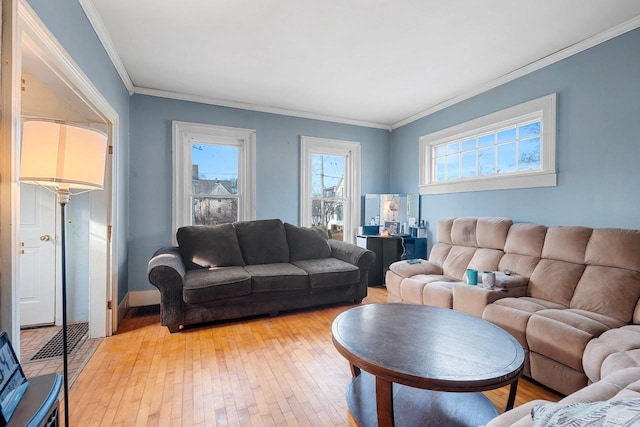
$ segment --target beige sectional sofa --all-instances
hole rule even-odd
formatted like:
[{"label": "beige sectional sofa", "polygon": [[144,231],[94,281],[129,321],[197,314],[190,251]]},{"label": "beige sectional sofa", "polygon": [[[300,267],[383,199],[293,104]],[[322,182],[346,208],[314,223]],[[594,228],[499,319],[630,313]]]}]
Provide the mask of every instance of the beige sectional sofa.
[{"label": "beige sectional sofa", "polygon": [[[385,277],[390,301],[434,305],[460,310],[483,318],[504,328],[518,339],[527,353],[525,375],[567,396],[580,390],[577,399],[590,394],[588,390],[601,390],[607,383],[587,385],[604,380],[622,371],[639,376],[629,378],[629,385],[640,379],[640,241],[640,230],[567,226],[548,227],[536,224],[516,223],[506,218],[444,218],[437,225],[438,243],[434,245],[428,260],[413,265],[403,261],[392,264]],[[466,268],[497,271],[496,289],[467,285],[464,280]],[[616,394],[614,388],[609,387],[610,394],[594,393],[609,398]]]}]

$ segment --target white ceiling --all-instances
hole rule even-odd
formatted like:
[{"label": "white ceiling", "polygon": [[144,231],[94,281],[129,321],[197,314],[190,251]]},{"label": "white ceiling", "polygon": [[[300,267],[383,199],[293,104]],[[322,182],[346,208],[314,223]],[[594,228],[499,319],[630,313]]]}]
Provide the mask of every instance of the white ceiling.
[{"label": "white ceiling", "polygon": [[372,0],[79,0],[131,91],[307,117],[316,117],[389,128],[397,126],[452,102],[474,94],[619,34],[640,26],[640,0]]}]

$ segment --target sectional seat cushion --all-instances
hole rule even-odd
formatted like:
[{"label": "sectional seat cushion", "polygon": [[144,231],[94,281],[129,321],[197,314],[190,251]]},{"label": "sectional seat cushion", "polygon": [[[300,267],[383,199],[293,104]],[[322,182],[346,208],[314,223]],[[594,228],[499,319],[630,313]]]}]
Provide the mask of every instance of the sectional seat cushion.
[{"label": "sectional seat cushion", "polygon": [[527,342],[526,334],[527,324],[534,313],[541,310],[550,309],[560,309],[564,307],[559,304],[547,301],[529,297],[521,297],[517,298],[506,298],[500,299],[487,306],[484,311],[482,317],[486,320],[491,322],[501,327],[509,332],[518,340],[525,350],[529,349]]},{"label": "sectional seat cushion", "polygon": [[186,269],[190,270],[198,268],[223,267],[230,266],[243,266],[244,262],[236,234],[235,230],[232,224],[223,224],[214,226],[187,226],[179,228],[176,235],[179,246],[181,256]]},{"label": "sectional seat cushion", "polygon": [[307,273],[294,265],[287,263],[277,263],[275,264],[266,264],[248,265],[244,268],[252,278],[252,286],[253,292],[258,293],[298,290],[305,289],[309,287]]},{"label": "sectional seat cushion", "polygon": [[289,249],[285,230],[283,222],[278,219],[272,219],[270,220],[262,220],[239,222],[233,223],[243,256],[245,264],[250,265],[280,263],[289,263]]},{"label": "sectional seat cushion", "polygon": [[217,300],[247,295],[251,293],[251,277],[243,267],[215,267],[208,269],[200,269],[188,271],[184,279],[183,298],[187,304],[201,305]]},{"label": "sectional seat cushion", "polygon": [[331,249],[327,241],[328,237],[327,232],[317,228],[304,228],[285,223],[284,226],[288,245],[290,253],[290,261],[296,261],[310,259],[328,258],[331,254]]},{"label": "sectional seat cushion", "polygon": [[599,336],[609,329],[623,326],[622,322],[612,318],[588,311],[567,309],[546,309],[535,312],[530,318],[526,328],[526,338],[529,350],[561,363],[579,372],[583,372],[582,356],[587,343],[592,339]]},{"label": "sectional seat cushion", "polygon": [[337,287],[351,284],[359,281],[360,275],[360,271],[357,266],[335,258],[324,258],[322,259],[315,259],[295,261],[292,264],[304,271],[308,274],[309,280],[309,284],[312,289],[323,288]]}]

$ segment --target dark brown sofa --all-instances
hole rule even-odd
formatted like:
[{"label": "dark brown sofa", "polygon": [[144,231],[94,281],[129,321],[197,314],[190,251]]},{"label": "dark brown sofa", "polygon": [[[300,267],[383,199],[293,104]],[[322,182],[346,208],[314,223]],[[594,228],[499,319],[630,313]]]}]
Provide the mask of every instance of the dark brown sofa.
[{"label": "dark brown sofa", "polygon": [[220,320],[264,314],[274,315],[281,311],[341,302],[359,303],[367,294],[368,271],[375,257],[373,252],[348,243],[329,239],[326,230],[300,227],[283,223],[279,218],[209,226],[189,226],[180,228],[177,233],[178,246],[161,248],[153,255],[148,266],[148,279],[161,293],[161,323],[175,333],[184,326]]}]

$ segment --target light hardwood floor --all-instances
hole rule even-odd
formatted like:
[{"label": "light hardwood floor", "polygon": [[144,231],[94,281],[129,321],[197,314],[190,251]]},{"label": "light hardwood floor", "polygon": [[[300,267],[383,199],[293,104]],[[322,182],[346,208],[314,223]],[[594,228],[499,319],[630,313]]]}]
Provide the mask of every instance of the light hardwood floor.
[{"label": "light hardwood floor", "polygon": [[[345,391],[351,375],[348,363],[334,348],[331,337],[331,324],[336,315],[353,306],[342,305],[287,313],[274,317],[261,317],[200,327],[173,334],[159,324],[159,316],[125,319],[117,334],[103,341],[70,390],[71,425],[80,426],[355,426],[345,401]],[[519,385],[516,406],[535,398],[558,400],[562,396],[523,378]],[[504,388],[485,393],[499,409],[504,408],[509,390]],[[386,289],[369,287],[369,295],[363,303],[386,302]]]}]

